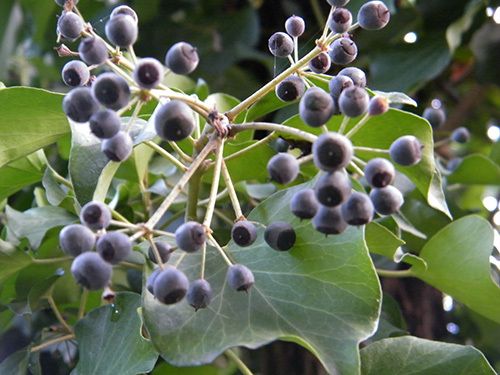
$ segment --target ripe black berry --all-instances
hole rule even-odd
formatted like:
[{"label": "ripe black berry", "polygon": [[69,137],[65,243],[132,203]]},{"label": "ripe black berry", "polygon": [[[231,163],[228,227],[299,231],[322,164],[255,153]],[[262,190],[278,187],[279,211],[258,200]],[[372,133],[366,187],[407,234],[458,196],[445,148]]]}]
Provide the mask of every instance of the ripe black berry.
[{"label": "ripe black berry", "polygon": [[164,70],[162,64],[158,60],[151,58],[142,58],[138,63],[136,67],[133,72],[133,76],[134,80],[140,88],[147,89],[151,89],[157,86],[163,80]]},{"label": "ripe black berry", "polygon": [[322,205],[330,207],[336,206],[344,202],[348,198],[351,193],[351,184],[349,179],[344,171],[338,171],[325,174],[318,179],[314,187],[317,199]]},{"label": "ripe black berry", "polygon": [[128,6],[124,5],[114,8],[110,15],[110,18],[113,18],[119,15],[127,15],[133,18],[136,23],[138,23],[138,18],[137,14],[133,9]]},{"label": "ripe black berry", "polygon": [[458,143],[467,143],[470,139],[471,135],[468,129],[464,127],[460,127],[456,129],[455,129],[451,135],[451,140]]},{"label": "ripe black berry", "polygon": [[288,77],[277,85],[275,90],[277,97],[283,101],[288,102],[301,98],[305,91],[305,85],[303,79],[297,76]]},{"label": "ripe black berry", "polygon": [[317,231],[326,235],[335,235],[340,234],[345,231],[348,225],[343,218],[341,212],[340,206],[332,207],[320,206],[319,210],[312,220],[312,225]]},{"label": "ripe black berry", "polygon": [[352,79],[347,76],[339,75],[337,75],[331,79],[329,83],[329,87],[330,95],[336,100],[338,100],[341,94],[345,89],[354,85]]},{"label": "ripe black berry", "polygon": [[108,109],[104,109],[97,112],[90,118],[89,123],[91,131],[95,136],[101,139],[105,139],[110,138],[116,135],[120,130],[121,126],[121,122],[120,118],[116,112]]},{"label": "ripe black berry", "polygon": [[401,165],[406,166],[411,166],[417,164],[421,160],[423,147],[417,138],[409,135],[401,137],[394,141],[390,147],[390,155],[393,161]]},{"label": "ripe black berry", "polygon": [[376,97],[371,98],[369,103],[368,110],[368,114],[371,116],[375,116],[383,114],[389,110],[389,103],[387,99],[383,97],[379,96],[374,96]]},{"label": "ripe black berry", "polygon": [[385,159],[381,158],[374,158],[368,162],[364,169],[365,178],[370,185],[374,187],[381,188],[391,184],[395,177],[395,170],[393,164],[389,161]]},{"label": "ripe black berry", "polygon": [[339,106],[340,110],[345,116],[352,117],[356,117],[361,115],[367,112],[369,104],[370,99],[368,94],[364,88],[354,86],[346,89],[342,92],[339,98]]},{"label": "ripe black berry", "polygon": [[242,247],[249,246],[255,242],[257,236],[257,232],[256,228],[254,224],[246,220],[242,220],[235,223],[232,228],[231,232],[231,236],[234,242],[238,245]]},{"label": "ripe black berry", "polygon": [[124,234],[120,232],[108,232],[98,239],[96,246],[97,251],[105,261],[111,264],[117,264],[127,258],[131,254],[132,250],[132,245],[129,237]]},{"label": "ripe black berry", "polygon": [[361,28],[368,30],[377,30],[385,27],[390,19],[390,12],[386,5],[381,1],[371,1],[364,4],[359,10],[357,19],[359,24]]},{"label": "ripe black berry", "polygon": [[107,205],[101,202],[96,201],[92,201],[83,206],[80,215],[80,219],[82,223],[91,229],[96,230],[107,228],[109,226],[111,219],[111,214],[110,210]]},{"label": "ripe black berry", "polygon": [[349,224],[357,226],[362,225],[368,224],[373,218],[374,214],[374,209],[373,204],[368,195],[358,192],[353,192],[349,198],[341,207],[341,211],[343,219]]},{"label": "ripe black berry", "polygon": [[181,225],[175,232],[175,236],[176,242],[179,248],[187,252],[194,252],[198,250],[202,247],[206,240],[206,236],[204,226],[194,221],[190,221]]},{"label": "ripe black berry", "polygon": [[63,68],[62,71],[62,76],[63,82],[67,85],[71,87],[83,86],[88,82],[90,77],[90,73],[89,69],[86,64],[78,60],[68,62]]},{"label": "ripe black berry", "polygon": [[62,229],[59,235],[59,244],[62,250],[68,255],[75,257],[79,255],[84,252],[91,251],[95,244],[96,239],[94,233],[88,228],[80,224],[72,224],[67,226]]},{"label": "ripe black berry", "polygon": [[330,47],[329,54],[333,63],[339,65],[346,65],[354,61],[357,56],[358,50],[356,45],[351,39],[346,37],[342,37],[334,41]]},{"label": "ripe black berry", "polygon": [[133,150],[133,142],[130,136],[127,132],[123,131],[119,131],[117,134],[110,138],[104,139],[101,145],[101,149],[108,159],[115,162],[121,162],[127,160],[130,156]]},{"label": "ripe black berry", "polygon": [[234,264],[229,267],[227,272],[226,279],[229,286],[233,289],[237,291],[246,291],[251,288],[255,281],[252,271],[245,266],[241,264]]},{"label": "ripe black berry", "polygon": [[86,87],[79,87],[70,91],[65,97],[63,101],[63,110],[67,117],[74,121],[78,123],[84,123],[88,121],[94,113],[95,113],[99,110],[99,106],[92,94],[90,89]]},{"label": "ripe black berry", "polygon": [[78,50],[80,58],[86,63],[90,65],[99,65],[104,63],[108,58],[108,52],[104,41],[98,38],[94,37],[86,37],[80,42]]},{"label": "ripe black berry", "polygon": [[84,24],[82,20],[76,13],[70,11],[68,12],[64,12],[59,18],[57,24],[57,30],[65,39],[72,40],[77,39],[80,35],[84,28]]},{"label": "ripe black berry", "polygon": [[292,198],[290,202],[290,209],[292,213],[296,216],[301,219],[311,219],[316,214],[319,207],[319,203],[316,198],[315,193],[313,189],[304,189],[295,193]]},{"label": "ripe black berry", "polygon": [[154,296],[161,302],[165,304],[173,304],[178,302],[183,299],[187,292],[189,285],[189,281],[184,273],[176,268],[172,267],[167,267],[157,275],[154,281],[153,288]]},{"label": "ripe black berry", "polygon": [[296,239],[296,235],[295,231],[291,225],[286,222],[278,221],[267,225],[264,235],[265,242],[273,249],[279,251],[286,251],[290,249],[294,246]]},{"label": "ripe black berry", "polygon": [[[162,263],[167,263],[170,258],[171,254],[173,251],[172,246],[168,243],[164,241],[155,241],[155,245],[157,249],[161,259]],[[148,256],[151,261],[156,264],[157,260],[153,249],[151,245],[148,250]]]},{"label": "ripe black berry", "polygon": [[199,57],[197,51],[197,49],[188,43],[184,42],[178,42],[171,47],[168,51],[165,58],[165,65],[173,72],[177,74],[182,74],[184,75],[189,74],[195,70],[198,65],[199,61]]},{"label": "ripe black berry", "polygon": [[272,157],[269,161],[267,165],[267,170],[269,175],[272,180],[280,184],[287,184],[295,180],[299,173],[300,169],[299,164],[296,158],[290,154],[286,153],[278,153]]},{"label": "ripe black berry", "polygon": [[104,288],[109,284],[111,277],[112,269],[111,265],[107,263],[95,252],[84,252],[75,258],[71,266],[71,271],[77,283],[90,290],[96,290]]},{"label": "ripe black berry", "polygon": [[330,69],[331,65],[331,60],[329,55],[325,52],[321,52],[319,55],[312,59],[309,63],[309,68],[312,72],[320,74],[327,72]]},{"label": "ripe black berry", "polygon": [[268,45],[270,51],[274,56],[279,57],[286,57],[290,55],[293,51],[294,45],[293,41],[291,37],[285,33],[281,32],[276,32],[269,38]]},{"label": "ripe black berry", "polygon": [[190,283],[186,298],[188,303],[196,310],[205,308],[211,303],[213,293],[210,284],[204,279],[198,279]]},{"label": "ripe black berry", "polygon": [[389,215],[393,214],[397,212],[404,202],[403,196],[399,190],[393,186],[390,185],[383,188],[375,188],[371,190],[370,194],[370,198],[372,202],[377,213],[384,215]]},{"label": "ripe black berry", "polygon": [[113,73],[102,73],[92,85],[94,97],[104,106],[114,110],[118,110],[128,105],[130,98],[130,89],[125,79]]},{"label": "ripe black berry", "polygon": [[332,132],[324,133],[318,137],[316,141],[313,143],[312,150],[314,163],[316,167],[324,171],[334,171],[346,167],[351,161],[353,154],[353,147],[351,141],[343,135]]},{"label": "ripe black berry", "polygon": [[293,37],[298,37],[302,35],[304,33],[305,29],[305,23],[303,19],[301,17],[293,15],[286,20],[285,24],[285,28],[288,34]]},{"label": "ripe black berry", "polygon": [[336,33],[344,33],[348,31],[352,24],[352,15],[350,11],[344,8],[337,8],[331,15],[331,16],[328,20],[328,25],[331,30]]},{"label": "ripe black berry", "polygon": [[126,48],[132,46],[136,42],[138,35],[138,26],[136,20],[129,15],[125,14],[117,14],[110,18],[105,27],[105,32],[106,36],[110,42],[119,47]]},{"label": "ripe black berry", "polygon": [[332,116],[335,108],[333,98],[321,89],[317,87],[310,87],[302,97],[299,106],[299,113],[302,120],[311,127],[318,127],[324,125]]},{"label": "ripe black berry", "polygon": [[446,116],[444,111],[442,109],[438,109],[430,107],[429,107],[425,109],[423,113],[423,117],[428,121],[433,129],[436,129],[443,125],[446,120]]},{"label": "ripe black berry", "polygon": [[189,106],[183,102],[178,100],[172,100],[165,104],[156,112],[154,121],[156,132],[161,138],[170,141],[179,141],[188,137],[194,129],[195,125],[195,121],[191,110]]},{"label": "ripe black berry", "polygon": [[366,74],[360,69],[356,67],[347,67],[343,69],[338,73],[338,76],[345,76],[350,78],[355,86],[362,87],[362,88],[366,87]]}]

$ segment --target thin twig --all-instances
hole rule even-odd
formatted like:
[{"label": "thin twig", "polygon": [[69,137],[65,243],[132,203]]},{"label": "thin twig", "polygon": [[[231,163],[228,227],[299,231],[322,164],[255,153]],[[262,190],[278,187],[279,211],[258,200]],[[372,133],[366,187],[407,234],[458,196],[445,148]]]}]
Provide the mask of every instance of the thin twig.
[{"label": "thin twig", "polygon": [[74,339],[76,335],[72,334],[68,334],[68,335],[63,336],[53,339],[47,341],[37,346],[32,347],[29,352],[36,352],[58,343],[61,342]]},{"label": "thin twig", "polygon": [[155,143],[155,142],[151,141],[147,141],[143,143],[151,148],[164,158],[169,161],[177,167],[183,171],[187,171],[187,167],[181,162],[171,154],[160,146]]},{"label": "thin twig", "polygon": [[243,375],[253,375],[252,371],[251,371],[239,357],[239,356],[230,349],[229,349],[225,351],[225,353],[236,365],[240,371]]},{"label": "thin twig", "polygon": [[247,130],[263,130],[274,131],[278,133],[288,134],[305,140],[312,143],[317,139],[317,136],[301,130],[290,127],[290,126],[272,123],[260,122],[252,122],[248,123],[245,123],[234,125],[231,130],[234,133],[236,133]]},{"label": "thin twig", "polygon": [[230,199],[232,204],[236,219],[237,220],[244,218],[236,191],[226,164],[224,160],[222,163],[222,173],[225,184],[229,194]]},{"label": "thin twig", "polygon": [[49,304],[57,319],[61,325],[65,328],[67,332],[72,333],[73,333],[73,330],[67,323],[60,312],[51,294],[47,298]]},{"label": "thin twig", "polygon": [[211,189],[209,197],[209,201],[207,205],[207,209],[203,223],[203,225],[209,230],[213,216],[220,179],[221,169],[223,160],[224,140],[220,140],[216,152],[215,163],[212,182]]},{"label": "thin twig", "polygon": [[362,128],[371,117],[367,112],[352,129],[348,132],[347,132],[345,136],[348,138],[353,138],[351,137]]}]

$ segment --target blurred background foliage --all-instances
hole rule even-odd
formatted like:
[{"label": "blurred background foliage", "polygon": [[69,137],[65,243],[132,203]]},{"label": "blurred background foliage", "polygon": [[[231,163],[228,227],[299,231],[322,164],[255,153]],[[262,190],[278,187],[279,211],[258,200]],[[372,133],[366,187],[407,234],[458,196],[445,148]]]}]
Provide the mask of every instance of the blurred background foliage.
[{"label": "blurred background foliage", "polygon": [[[369,87],[375,90],[407,92],[419,103],[418,109],[404,108],[421,114],[426,106],[443,106],[447,114],[447,123],[434,134],[437,141],[448,136],[450,131],[460,126],[466,126],[473,134],[472,142],[461,146],[445,144],[438,150],[443,166],[451,159],[472,153],[483,155],[457,170],[446,192],[453,213],[478,213],[487,218],[496,226],[500,225],[499,201],[500,127],[500,0],[386,0],[393,14],[388,27],[378,32],[355,31],[354,38],[361,51],[355,65],[367,71]],[[276,60],[267,52],[267,39],[273,32],[284,29],[285,19],[292,14],[301,15],[306,21],[307,29],[300,42],[301,55],[308,52],[320,34],[329,9],[325,0],[296,1],[286,0],[139,0],[124,2],[89,0],[80,0],[79,9],[101,36],[111,8],[119,4],[128,4],[137,11],[140,21],[140,38],[136,46],[138,56],[151,56],[162,60],[169,46],[183,39],[197,46],[201,59],[200,67],[189,77],[173,77],[171,84],[189,92],[201,87],[209,87],[211,92],[225,92],[242,100],[288,65],[287,60]],[[59,58],[54,50],[56,43],[55,25],[60,9],[52,0],[0,0],[0,81],[6,86],[22,85],[39,87],[58,92],[67,91],[60,80],[60,70],[68,58]],[[480,316],[429,287],[410,281],[392,281],[383,285],[399,301],[410,333],[423,337],[473,345],[482,351],[496,369],[500,371],[500,326]],[[318,373],[320,366],[311,356],[292,344],[281,344],[255,351],[249,359],[264,371],[273,358],[282,364],[283,373],[293,368],[303,374]],[[35,328],[27,326],[22,318],[11,320],[0,313],[3,334],[0,338],[0,361],[20,347],[26,345]],[[444,217],[416,199],[405,205],[405,214],[411,217],[418,228],[428,234],[434,233],[448,222]],[[9,198],[9,205],[18,210],[28,209],[33,199],[34,187],[30,187]],[[267,116],[269,121],[283,119],[296,112],[296,106],[292,105]],[[67,157],[68,140],[59,144],[59,154],[62,164]],[[414,251],[420,249],[419,238],[405,238]],[[355,13],[365,0],[351,0],[348,7]],[[493,251],[492,270],[500,263],[498,251]],[[220,373],[215,367],[207,366],[200,374]],[[169,367],[163,364],[154,371],[159,374],[167,373]],[[65,358],[54,358],[43,352],[49,361],[64,362]],[[431,310],[422,308],[428,299],[433,303]],[[58,366],[60,373],[66,373],[67,367]],[[340,68],[333,66],[330,74],[334,75]],[[492,272],[492,277],[498,281],[498,273]],[[69,43],[69,48],[76,49],[78,45]],[[99,296],[95,295],[93,303],[98,304]],[[497,249],[500,241],[497,231],[496,240]],[[38,319],[51,319],[44,315]]]}]

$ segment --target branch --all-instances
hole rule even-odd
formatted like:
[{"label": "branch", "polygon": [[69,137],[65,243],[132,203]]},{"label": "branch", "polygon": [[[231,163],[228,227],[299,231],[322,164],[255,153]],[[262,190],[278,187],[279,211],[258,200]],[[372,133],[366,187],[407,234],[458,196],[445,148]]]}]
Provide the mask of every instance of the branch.
[{"label": "branch", "polygon": [[232,134],[238,133],[242,131],[249,130],[264,130],[273,131],[279,133],[291,135],[305,140],[312,143],[317,139],[317,136],[301,130],[293,128],[289,126],[279,124],[262,122],[251,122],[249,123],[245,123],[234,125],[231,129]]},{"label": "branch", "polygon": [[207,205],[207,209],[203,223],[203,224],[208,230],[210,227],[216,202],[216,200],[220,179],[221,169],[223,160],[224,140],[220,140],[217,149],[211,189],[209,197],[209,201]]}]

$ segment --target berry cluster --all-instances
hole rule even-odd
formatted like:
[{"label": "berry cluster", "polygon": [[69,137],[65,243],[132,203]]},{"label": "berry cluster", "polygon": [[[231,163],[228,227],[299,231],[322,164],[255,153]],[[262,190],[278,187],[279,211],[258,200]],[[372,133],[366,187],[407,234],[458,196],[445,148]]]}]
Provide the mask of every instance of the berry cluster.
[{"label": "berry cluster", "polygon": [[[243,214],[223,154],[224,140],[246,129],[245,124],[231,125],[239,110],[247,108],[267,92],[259,92],[225,114],[219,113],[197,99],[170,89],[162,84],[165,73],[190,74],[200,62],[196,48],[185,42],[176,43],[167,51],[164,65],[152,58],[137,59],[132,48],[138,37],[138,16],[130,7],[120,6],[113,10],[105,27],[107,42],[95,33],[90,24],[85,23],[76,10],[74,0],[55,1],[64,8],[57,27],[58,36],[71,41],[81,38],[77,53],[66,50],[65,55],[79,56],[81,60],[70,61],[63,67],[62,80],[73,88],[63,101],[63,109],[67,116],[76,123],[89,124],[91,132],[102,141],[102,150],[109,159],[118,162],[126,160],[132,152],[133,142],[129,132],[144,103],[153,99],[160,102],[152,120],[157,135],[172,145],[193,135],[198,126],[194,111],[206,120],[205,130],[191,138],[196,149],[187,166],[162,148],[162,152],[185,173],[146,223],[134,224],[124,221],[112,221],[109,207],[99,202],[90,202],[82,208],[80,216],[82,224],[69,225],[60,232],[60,245],[64,252],[75,257],[72,267],[73,275],[79,284],[93,290],[109,286],[113,266],[123,261],[130,255],[134,241],[143,238],[150,243],[147,257],[155,267],[147,279],[146,288],[157,300],[165,304],[177,303],[184,298],[197,310],[209,306],[213,294],[211,286],[204,276],[205,264],[201,264],[201,277],[192,281],[177,267],[185,255],[197,252],[205,253],[209,244],[219,251],[228,265],[226,280],[229,287],[237,291],[247,291],[255,282],[253,273],[245,265],[233,263],[212,235],[211,224],[220,179],[222,175],[237,218],[231,229],[231,239],[240,247],[249,247],[257,241],[259,223],[247,220]],[[344,7],[349,1],[328,0],[332,8],[323,35],[317,42],[318,51],[310,58],[298,56],[298,38],[305,32],[305,21],[296,15],[285,22],[285,32],[276,32],[269,40],[269,49],[274,56],[289,59],[292,65],[290,73],[269,90],[275,89],[278,98],[286,102],[299,100],[299,115],[303,122],[312,128],[323,128],[324,132],[318,136],[305,132],[311,153],[298,160],[289,149],[289,144],[282,139],[282,150],[269,160],[267,168],[270,179],[280,185],[290,184],[298,178],[302,162],[312,161],[320,172],[313,188],[301,190],[294,195],[290,203],[291,212],[300,219],[311,219],[314,229],[326,235],[342,233],[349,225],[358,226],[368,224],[376,214],[389,215],[396,213],[403,203],[403,195],[392,184],[396,174],[394,165],[387,158],[376,158],[366,162],[355,155],[364,148],[352,144],[352,136],[372,117],[389,111],[389,101],[383,96],[370,97],[364,71],[355,67],[344,67],[334,78],[325,74],[333,65],[349,65],[357,56],[358,50],[349,32],[359,26],[367,30],[379,30],[389,22],[390,12],[381,1],[369,1],[360,8],[355,25],[351,13]],[[202,223],[187,219],[173,234],[156,230],[155,226],[198,169],[215,152],[212,184],[205,218]],[[389,150],[379,150],[400,166],[413,166],[422,158],[422,146],[416,137],[408,135],[395,140]],[[297,235],[291,223],[278,221],[265,226],[263,238],[269,247],[278,251],[288,251],[294,247]],[[353,190],[352,180],[363,175],[370,194]],[[336,115],[343,115],[343,121],[336,133],[325,126]],[[328,84],[328,91],[313,85],[307,77],[319,79]],[[175,236],[175,246],[154,237],[167,234]],[[121,117],[131,106],[136,108],[126,124]],[[95,77],[90,72],[101,67],[110,69]],[[287,128],[283,125],[271,124],[265,131]],[[169,264],[173,251],[180,253],[174,264]],[[348,130],[350,119],[358,117],[358,122]],[[122,228],[114,231],[106,231],[109,226]],[[130,230],[136,233],[129,237],[124,233]],[[457,134],[455,139],[462,139],[464,134]],[[246,124],[250,130],[258,125]]]}]

